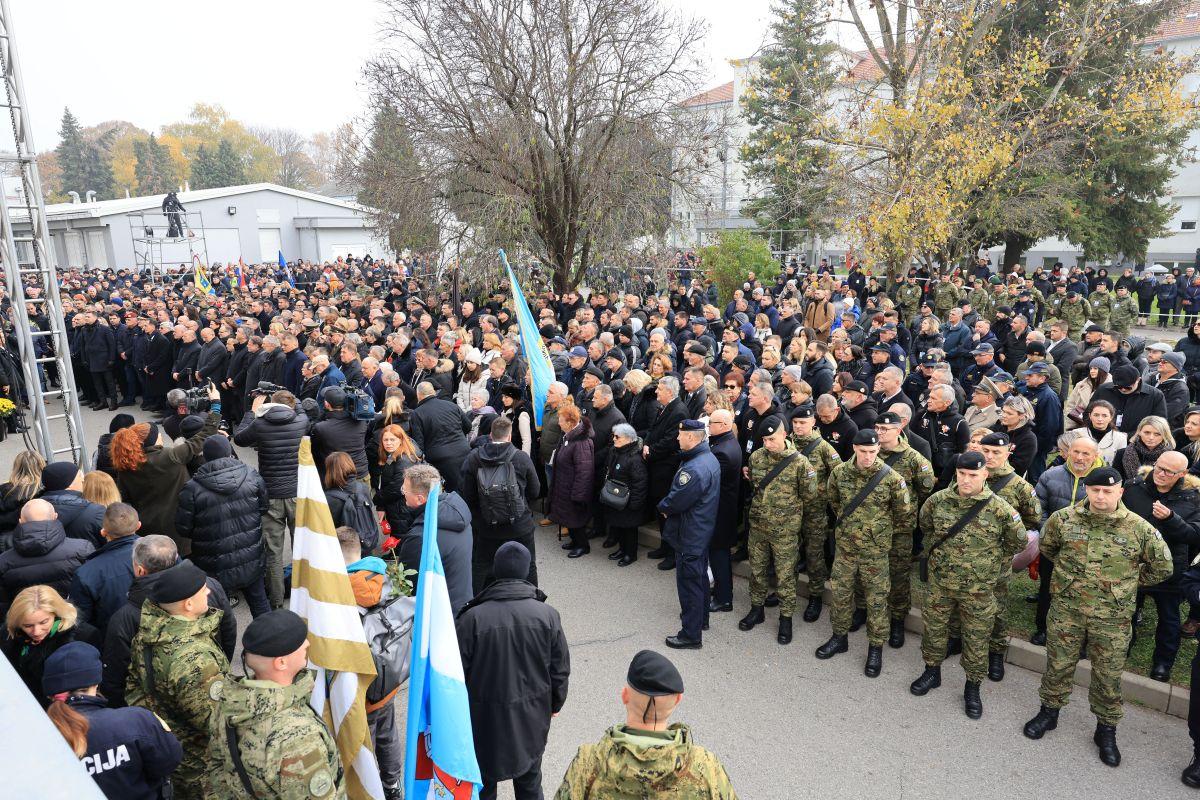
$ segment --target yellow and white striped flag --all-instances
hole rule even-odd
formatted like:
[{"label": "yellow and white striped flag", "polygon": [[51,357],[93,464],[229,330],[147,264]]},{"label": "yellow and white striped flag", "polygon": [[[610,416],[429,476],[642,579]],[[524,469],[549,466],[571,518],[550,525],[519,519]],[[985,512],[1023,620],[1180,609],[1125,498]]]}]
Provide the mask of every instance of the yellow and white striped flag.
[{"label": "yellow and white striped flag", "polygon": [[345,772],[347,793],[352,800],[383,799],[383,791],[366,721],[365,694],[376,672],[335,531],[335,527],[312,455],[311,440],[305,436],[300,444],[290,608],[308,623],[309,661],[317,674],[311,704],[333,732]]}]

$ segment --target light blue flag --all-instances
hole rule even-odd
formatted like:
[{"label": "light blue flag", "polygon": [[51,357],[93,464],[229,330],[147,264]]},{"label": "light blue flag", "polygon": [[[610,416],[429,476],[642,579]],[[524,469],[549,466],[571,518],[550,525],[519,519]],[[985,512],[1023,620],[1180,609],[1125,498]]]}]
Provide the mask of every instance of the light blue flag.
[{"label": "light blue flag", "polygon": [[511,291],[519,325],[520,337],[524,357],[532,373],[532,395],[535,425],[541,429],[546,396],[550,384],[557,379],[551,364],[548,351],[516,278],[508,263],[505,251],[501,249],[499,253],[510,281]]},{"label": "light blue flag", "polygon": [[439,489],[434,487],[426,502],[421,560],[417,583],[406,729],[406,755],[404,765],[404,796],[410,798],[443,797],[454,800],[473,800],[483,786],[474,747],[468,696],[447,585],[437,540],[437,525]]}]

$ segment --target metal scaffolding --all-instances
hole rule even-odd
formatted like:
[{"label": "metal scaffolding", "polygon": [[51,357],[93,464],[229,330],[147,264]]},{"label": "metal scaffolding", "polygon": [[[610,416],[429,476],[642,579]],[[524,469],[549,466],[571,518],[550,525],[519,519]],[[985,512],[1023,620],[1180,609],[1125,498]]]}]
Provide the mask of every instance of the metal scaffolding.
[{"label": "metal scaffolding", "polygon": [[180,236],[169,236],[171,214],[159,211],[136,211],[128,214],[136,269],[147,274],[153,283],[162,283],[169,270],[182,265],[190,270],[196,258],[207,268],[209,264],[203,219],[201,211],[183,211],[175,213],[182,230]]},{"label": "metal scaffolding", "polygon": [[[50,462],[66,454],[83,468],[88,465],[79,400],[70,360],[70,353],[59,290],[58,274],[49,234],[19,60],[17,56],[10,0],[0,0],[0,78],[5,86],[0,105],[9,110],[13,136],[10,148],[0,154],[0,164],[20,177],[23,195],[10,205],[5,191],[0,191],[0,234],[6,285],[11,297],[13,332],[19,348],[26,395],[32,419],[30,444]],[[50,390],[44,382],[47,365],[54,365],[62,388]],[[38,306],[48,323],[48,330],[36,329],[30,321],[30,308],[37,312]],[[29,235],[16,235],[13,220],[29,223]],[[49,342],[49,354],[39,358],[36,345]]]}]

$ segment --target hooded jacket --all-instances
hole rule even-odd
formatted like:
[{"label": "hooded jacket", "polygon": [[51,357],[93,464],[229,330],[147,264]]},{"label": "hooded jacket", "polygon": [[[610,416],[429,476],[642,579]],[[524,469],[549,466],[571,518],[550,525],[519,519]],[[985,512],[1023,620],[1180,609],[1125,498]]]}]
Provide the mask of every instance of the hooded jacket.
[{"label": "hooded jacket", "polygon": [[[443,566],[452,612],[457,612],[473,597],[471,564],[473,548],[472,515],[466,503],[455,491],[439,495],[437,522],[437,542]],[[423,547],[425,505],[412,509],[413,523],[399,549],[399,559],[406,565],[416,566],[420,564]]]},{"label": "hooded jacket", "polygon": [[0,606],[7,607],[22,589],[35,585],[49,585],[66,598],[72,577],[95,548],[90,542],[68,537],[58,519],[20,523],[14,531],[12,549],[0,554]]},{"label": "hooded jacket", "polygon": [[297,493],[298,455],[301,440],[307,432],[310,418],[302,411],[279,403],[264,403],[257,410],[247,412],[233,437],[234,443],[240,446],[253,446],[258,451],[260,472],[268,490],[270,499],[294,499]]},{"label": "hooded jacket", "polygon": [[[535,531],[530,507],[540,494],[541,487],[534,464],[528,455],[508,442],[494,442],[489,439],[485,444],[472,450],[463,464],[458,492],[471,510],[475,535],[481,538],[506,540],[530,535]],[[493,466],[499,464],[510,452],[517,483],[525,503],[525,512],[510,524],[491,525],[479,512],[481,504],[477,476],[478,470],[484,465]]]},{"label": "hooded jacket", "polygon": [[202,570],[219,581],[228,592],[248,586],[255,580],[262,580],[264,568],[264,551],[261,532],[261,521],[269,506],[268,490],[262,477],[252,468],[231,456],[204,463],[197,471],[195,477],[184,486],[179,498],[176,520],[177,532],[192,540],[192,560]]},{"label": "hooded jacket", "polygon": [[68,537],[86,541],[98,548],[103,542],[100,532],[106,507],[86,500],[79,491],[63,490],[44,492],[40,497],[54,506],[58,520],[63,527]]}]

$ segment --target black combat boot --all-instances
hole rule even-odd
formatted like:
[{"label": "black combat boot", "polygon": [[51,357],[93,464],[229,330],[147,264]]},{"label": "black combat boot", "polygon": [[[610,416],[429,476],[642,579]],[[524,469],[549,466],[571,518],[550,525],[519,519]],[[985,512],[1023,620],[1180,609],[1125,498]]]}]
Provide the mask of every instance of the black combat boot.
[{"label": "black combat boot", "polygon": [[964,708],[966,716],[971,719],[978,719],[982,716],[983,710],[982,702],[980,692],[980,682],[967,681],[965,685],[964,694]]},{"label": "black combat boot", "polygon": [[962,641],[960,637],[949,637],[947,645],[947,651],[946,656],[949,657],[957,654],[961,654],[962,650]]},{"label": "black combat boot", "polygon": [[1186,785],[1192,788],[1200,789],[1200,756],[1194,755],[1190,765],[1181,773],[1181,781]]},{"label": "black combat boot", "polygon": [[806,607],[803,613],[803,620],[810,623],[817,621],[820,617],[823,605],[823,602],[820,593],[809,597]]},{"label": "black combat boot", "polygon": [[776,592],[772,592],[767,595],[764,603],[765,607],[771,608],[780,606],[780,599]]},{"label": "black combat boot", "polygon": [[1037,740],[1042,738],[1046,732],[1056,729],[1059,715],[1059,709],[1050,708],[1042,705],[1037,715],[1025,724],[1023,731],[1025,736],[1031,739]]},{"label": "black combat boot", "polygon": [[647,552],[647,556],[652,559],[660,559],[665,557],[671,552],[665,545],[661,545],[657,548],[655,548]]},{"label": "black combat boot", "polygon": [[1094,743],[1098,746],[1100,760],[1105,764],[1112,767],[1120,766],[1121,755],[1117,745],[1115,735],[1116,731],[1115,726],[1098,723],[1093,737]]},{"label": "black combat boot", "polygon": [[765,619],[764,607],[760,605],[752,605],[748,614],[738,622],[738,628],[743,631],[750,631],[757,625],[763,623]]},{"label": "black combat boot", "polygon": [[910,692],[916,696],[924,696],[931,690],[941,686],[941,676],[940,665],[926,665],[922,674],[910,684]]},{"label": "black combat boot", "polygon": [[815,653],[816,657],[823,660],[829,659],[838,654],[848,652],[848,636],[833,634],[829,640],[818,648]]},{"label": "black combat boot", "polygon": [[988,657],[988,677],[991,681],[998,682],[1002,681],[1005,675],[1005,654],[1001,652],[990,651]]},{"label": "black combat boot", "polygon": [[881,671],[882,665],[882,646],[869,645],[867,658],[864,667],[864,675],[871,678],[878,677]]},{"label": "black combat boot", "polygon": [[858,631],[865,623],[867,619],[867,613],[865,609],[856,608],[853,614],[849,631],[854,632]]},{"label": "black combat boot", "polygon": [[889,646],[894,649],[898,649],[903,647],[905,643],[905,628],[903,619],[892,619],[890,622],[890,630],[888,642]]},{"label": "black combat boot", "polygon": [[789,616],[783,616],[781,615],[779,619],[779,627],[777,637],[777,642],[781,645],[786,645],[791,643],[792,639],[792,618]]}]

